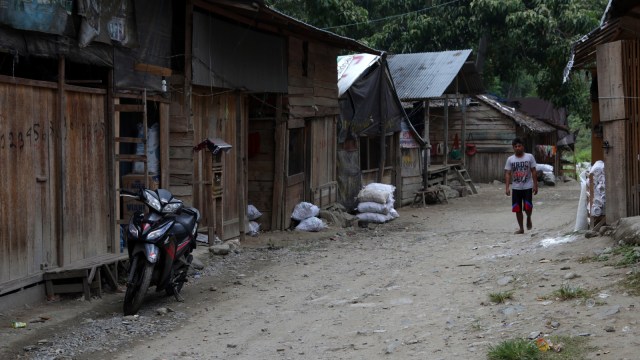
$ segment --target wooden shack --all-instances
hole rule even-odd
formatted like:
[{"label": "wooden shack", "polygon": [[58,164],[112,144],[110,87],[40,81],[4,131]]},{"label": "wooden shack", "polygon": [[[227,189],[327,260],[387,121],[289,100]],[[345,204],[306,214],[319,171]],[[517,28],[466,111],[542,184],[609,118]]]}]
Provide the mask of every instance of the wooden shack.
[{"label": "wooden shack", "polygon": [[[504,181],[504,168],[507,157],[513,154],[511,142],[515,137],[519,137],[525,144],[526,151],[532,153],[538,163],[553,166],[557,157],[553,155],[553,151],[549,150],[548,155],[535,149],[554,149],[556,142],[556,128],[542,121],[527,115],[514,108],[503,104],[496,99],[487,95],[479,95],[473,97],[466,108],[466,130],[467,134],[465,150],[466,167],[473,176],[474,181],[487,183],[495,180]],[[461,134],[462,116],[461,111],[452,111],[449,118],[450,132],[457,134]]]},{"label": "wooden shack", "polygon": [[[263,229],[283,229],[289,226],[291,210],[301,200],[327,207],[336,201],[336,124],[339,113],[335,58],[340,51],[376,52],[353,40],[312,27],[269,8],[261,1],[237,1],[209,0],[148,2],[129,0],[124,8],[93,13],[51,2],[37,7],[1,9],[16,12],[0,20],[0,163],[4,175],[0,181],[3,206],[0,212],[0,295],[30,288],[42,293],[43,281],[55,288],[48,279],[77,278],[82,292],[102,274],[114,286],[118,261],[127,258],[121,243],[121,226],[127,222],[130,205],[120,200],[119,189],[145,186],[166,188],[190,205],[198,207],[203,215],[202,227],[208,231],[210,244],[216,236],[222,239],[245,235],[247,204],[254,204],[264,213],[260,220]],[[194,153],[194,146],[209,138],[217,138],[233,146],[231,150],[215,156],[204,151]],[[19,20],[40,14],[41,22],[24,23]],[[158,147],[152,152],[150,136],[154,131]],[[82,24],[80,33],[74,33],[71,23]],[[107,26],[117,16],[122,27]]]},{"label": "wooden shack", "polygon": [[621,218],[640,215],[640,169],[637,155],[640,151],[640,97],[637,85],[640,81],[640,33],[638,33],[640,8],[636,1],[624,0],[611,0],[604,13],[600,26],[572,45],[572,58],[564,75],[573,67],[576,76],[579,69],[589,72],[592,77],[593,84],[591,88],[592,114],[592,163],[602,159],[604,165],[606,192],[605,218],[607,223],[613,223]]},{"label": "wooden shack", "polygon": [[405,179],[409,184],[416,183],[420,186],[422,163],[420,154],[425,143],[410,123],[399,99],[388,66],[385,55],[357,54],[338,57],[338,82],[341,114],[338,129],[338,166],[339,202],[349,209],[353,209],[357,204],[356,197],[362,186],[374,182],[390,184],[396,187],[397,208],[402,206],[405,193],[412,190],[405,187]]}]

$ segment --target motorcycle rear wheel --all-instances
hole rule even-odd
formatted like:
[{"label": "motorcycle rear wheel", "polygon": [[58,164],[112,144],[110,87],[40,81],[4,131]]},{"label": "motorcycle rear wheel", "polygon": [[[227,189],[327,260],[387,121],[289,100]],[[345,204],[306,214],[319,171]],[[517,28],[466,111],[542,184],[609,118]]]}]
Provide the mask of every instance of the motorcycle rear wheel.
[{"label": "motorcycle rear wheel", "polygon": [[134,271],[133,279],[133,283],[128,285],[125,295],[123,307],[123,311],[124,315],[133,315],[137,313],[141,306],[148,288],[150,284],[153,271],[154,264],[148,263],[143,256],[138,256],[133,259],[131,266],[130,271]]}]

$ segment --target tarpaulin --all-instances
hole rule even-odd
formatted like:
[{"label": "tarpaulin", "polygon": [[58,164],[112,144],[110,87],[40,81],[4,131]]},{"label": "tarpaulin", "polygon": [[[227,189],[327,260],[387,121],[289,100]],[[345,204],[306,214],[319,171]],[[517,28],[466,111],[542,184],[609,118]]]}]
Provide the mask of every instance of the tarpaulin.
[{"label": "tarpaulin", "polygon": [[73,7],[73,0],[41,0],[37,1],[17,0],[0,0],[0,24],[4,24],[16,29],[42,32],[52,34],[62,35],[66,33],[70,30],[70,18]]},{"label": "tarpaulin", "polygon": [[[345,56],[338,59],[339,76],[338,83],[340,91],[340,96],[339,100],[341,116],[341,120],[339,124],[338,142],[343,143],[349,135],[354,136],[368,135],[372,136],[401,131],[401,121],[406,118],[406,116],[394,88],[386,62],[383,57],[375,56],[375,62],[368,59],[361,59],[357,61],[352,61],[345,66]],[[353,58],[365,55],[369,54],[349,55]]]}]

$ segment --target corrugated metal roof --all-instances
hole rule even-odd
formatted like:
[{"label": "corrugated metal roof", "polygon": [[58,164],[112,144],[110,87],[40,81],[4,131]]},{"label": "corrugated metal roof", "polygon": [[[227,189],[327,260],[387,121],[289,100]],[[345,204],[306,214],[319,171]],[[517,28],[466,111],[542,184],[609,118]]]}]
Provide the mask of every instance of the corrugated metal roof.
[{"label": "corrugated metal roof", "polygon": [[440,97],[445,94],[447,89],[461,71],[471,53],[470,49],[462,50],[405,54],[388,55],[388,64],[397,89],[399,98],[404,101],[411,100],[417,100]]},{"label": "corrugated metal roof", "polygon": [[556,131],[556,128],[542,121],[529,116],[513,108],[503,104],[493,98],[486,95],[477,95],[476,97],[481,101],[492,107],[501,113],[512,119],[517,124],[526,128],[535,133],[548,133]]}]

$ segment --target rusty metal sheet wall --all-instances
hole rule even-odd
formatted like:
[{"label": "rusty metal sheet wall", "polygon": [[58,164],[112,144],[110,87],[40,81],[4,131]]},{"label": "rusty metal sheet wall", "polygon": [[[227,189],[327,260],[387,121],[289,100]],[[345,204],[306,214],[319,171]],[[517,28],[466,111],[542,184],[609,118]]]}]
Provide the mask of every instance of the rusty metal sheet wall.
[{"label": "rusty metal sheet wall", "polygon": [[108,244],[110,225],[109,217],[111,201],[109,197],[106,142],[106,129],[105,116],[106,96],[102,94],[75,92],[66,92],[66,110],[64,136],[62,143],[64,165],[63,180],[63,213],[64,265],[95,256],[109,253]]},{"label": "rusty metal sheet wall", "polygon": [[52,161],[57,137],[53,117],[57,112],[57,93],[55,89],[24,84],[0,82],[0,204],[0,280],[0,284],[30,276],[41,272],[40,265],[56,266],[57,255],[54,237],[55,232],[53,194],[56,185]]}]

